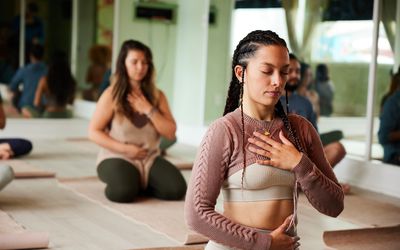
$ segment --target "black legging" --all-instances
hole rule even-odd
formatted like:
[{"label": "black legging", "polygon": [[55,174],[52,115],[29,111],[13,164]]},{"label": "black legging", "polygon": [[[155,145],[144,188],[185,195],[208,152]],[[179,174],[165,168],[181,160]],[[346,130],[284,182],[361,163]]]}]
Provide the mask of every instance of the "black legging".
[{"label": "black legging", "polygon": [[0,139],[0,144],[4,143],[8,143],[10,145],[11,149],[13,152],[13,157],[16,157],[27,154],[32,150],[32,143],[29,141],[25,139],[17,138],[4,138]]},{"label": "black legging", "polygon": [[[110,201],[125,203],[132,202],[137,197],[140,192],[141,182],[140,174],[136,167],[126,160],[118,158],[105,159],[100,163],[97,169],[98,175],[101,180],[107,184],[105,191],[106,196]],[[163,158],[159,156],[155,160],[150,170],[148,180],[148,184],[147,189],[143,191],[147,195],[166,200],[179,200],[183,198],[186,192],[186,183],[180,171],[172,164]]]}]

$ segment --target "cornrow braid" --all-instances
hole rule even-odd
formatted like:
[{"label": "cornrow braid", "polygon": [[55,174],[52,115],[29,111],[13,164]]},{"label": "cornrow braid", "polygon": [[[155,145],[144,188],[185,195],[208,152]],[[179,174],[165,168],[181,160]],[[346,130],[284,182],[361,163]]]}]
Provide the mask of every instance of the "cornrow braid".
[{"label": "cornrow braid", "polygon": [[223,115],[225,115],[233,111],[239,107],[240,89],[241,88],[240,83],[235,74],[235,68],[238,64],[244,68],[247,67],[248,59],[253,56],[258,49],[260,45],[277,45],[282,46],[286,48],[286,42],[281,38],[273,31],[267,31],[257,30],[249,33],[246,37],[242,39],[236,47],[233,55],[232,62],[232,77],[230,83],[227,97]]},{"label": "cornrow braid", "polygon": [[286,114],[282,105],[280,101],[278,101],[275,106],[275,110],[278,115],[282,120],[287,131],[288,131],[290,140],[292,141],[297,149],[302,152],[305,152],[301,144],[299,139],[296,134],[296,130],[292,128],[292,127],[288,118],[287,114]]},{"label": "cornrow braid", "polygon": [[242,80],[240,86],[240,98],[241,116],[242,134],[243,148],[242,146],[243,158],[244,158],[243,165],[244,163],[241,179],[241,187],[243,187],[243,182],[245,173],[246,165],[246,155],[244,143],[245,141],[245,128],[244,124],[243,105],[243,101],[244,83],[244,79],[245,67],[243,67],[242,74]]}]

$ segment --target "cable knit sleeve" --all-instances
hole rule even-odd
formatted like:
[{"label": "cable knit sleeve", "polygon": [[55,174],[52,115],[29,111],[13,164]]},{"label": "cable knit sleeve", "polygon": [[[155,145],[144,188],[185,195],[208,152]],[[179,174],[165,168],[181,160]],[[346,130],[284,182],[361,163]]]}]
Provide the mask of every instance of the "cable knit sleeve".
[{"label": "cable knit sleeve", "polygon": [[219,243],[232,247],[243,249],[260,249],[264,250],[269,249],[271,242],[271,237],[269,234],[260,232],[248,227],[236,223],[215,211],[216,201],[227,170],[233,149],[232,145],[232,134],[223,122],[223,117],[212,124],[209,128],[200,146],[192,172],[185,203],[185,216],[187,224],[191,229],[200,233]]},{"label": "cable knit sleeve", "polygon": [[306,152],[297,166],[293,170],[301,188],[311,204],[320,212],[329,216],[336,217],[341,213],[344,207],[344,195],[341,187],[332,169],[325,156],[322,144],[319,136],[317,132],[309,122],[298,117],[297,119],[300,119],[297,129],[305,147]]}]

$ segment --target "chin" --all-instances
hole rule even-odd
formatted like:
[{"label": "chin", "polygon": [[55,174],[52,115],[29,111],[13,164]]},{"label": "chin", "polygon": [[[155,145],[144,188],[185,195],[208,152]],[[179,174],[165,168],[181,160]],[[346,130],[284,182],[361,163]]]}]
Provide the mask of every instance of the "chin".
[{"label": "chin", "polygon": [[268,101],[263,101],[258,103],[264,106],[270,107],[271,106],[275,106],[277,102],[277,100],[273,100],[273,101],[272,100]]}]

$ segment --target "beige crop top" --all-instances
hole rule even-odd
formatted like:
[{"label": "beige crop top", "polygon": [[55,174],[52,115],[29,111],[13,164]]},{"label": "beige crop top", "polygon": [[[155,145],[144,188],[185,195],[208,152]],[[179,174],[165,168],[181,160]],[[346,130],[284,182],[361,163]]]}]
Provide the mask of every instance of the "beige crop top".
[{"label": "beige crop top", "polygon": [[224,182],[222,186],[222,192],[224,201],[258,201],[289,199],[288,200],[293,199],[293,190],[295,183],[295,177],[293,172],[287,171],[274,167],[262,165],[256,163],[246,167],[243,179],[243,188],[242,185],[242,174],[243,170],[240,170],[228,177]]}]

